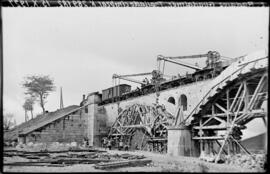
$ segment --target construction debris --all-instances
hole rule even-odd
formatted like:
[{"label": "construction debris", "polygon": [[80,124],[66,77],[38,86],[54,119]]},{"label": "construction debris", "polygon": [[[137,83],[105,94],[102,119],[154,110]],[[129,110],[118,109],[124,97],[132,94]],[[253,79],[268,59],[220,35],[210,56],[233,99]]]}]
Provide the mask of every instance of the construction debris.
[{"label": "construction debris", "polygon": [[261,170],[265,169],[266,159],[267,161],[266,155],[262,154],[255,154],[251,155],[241,154],[236,154],[238,155],[228,156],[227,155],[226,159],[225,163],[232,165],[237,165],[245,168]]},{"label": "construction debris", "polygon": [[200,159],[204,161],[210,162],[214,162],[215,161],[215,157],[216,157],[213,153],[207,154],[206,155],[205,151],[202,151],[199,158]]}]

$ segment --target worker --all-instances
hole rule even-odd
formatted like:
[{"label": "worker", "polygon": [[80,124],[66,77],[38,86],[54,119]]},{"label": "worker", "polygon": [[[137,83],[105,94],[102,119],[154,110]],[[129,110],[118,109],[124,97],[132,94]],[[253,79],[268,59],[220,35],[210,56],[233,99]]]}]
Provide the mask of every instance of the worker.
[{"label": "worker", "polygon": [[88,147],[88,138],[86,137],[84,137],[83,145],[84,147]]},{"label": "worker", "polygon": [[140,85],[143,87],[144,87],[146,83],[146,80],[144,78],[142,82],[144,83]]},{"label": "worker", "polygon": [[127,151],[128,151],[129,147],[129,145],[127,144],[124,145],[124,150]]},{"label": "worker", "polygon": [[139,150],[139,147],[137,143],[135,145],[135,150]]},{"label": "worker", "polygon": [[104,149],[105,148],[106,150],[107,142],[107,138],[105,136],[102,141],[102,145]]},{"label": "worker", "polygon": [[122,150],[123,148],[123,141],[121,137],[119,144],[118,150]]},{"label": "worker", "polygon": [[111,150],[112,144],[111,140],[112,142],[111,137],[107,142],[107,146],[109,150]]},{"label": "worker", "polygon": [[14,141],[12,141],[11,144],[12,147],[15,147],[16,146],[16,142]]},{"label": "worker", "polygon": [[146,77],[145,79],[145,82],[148,86],[149,82],[149,81]]}]

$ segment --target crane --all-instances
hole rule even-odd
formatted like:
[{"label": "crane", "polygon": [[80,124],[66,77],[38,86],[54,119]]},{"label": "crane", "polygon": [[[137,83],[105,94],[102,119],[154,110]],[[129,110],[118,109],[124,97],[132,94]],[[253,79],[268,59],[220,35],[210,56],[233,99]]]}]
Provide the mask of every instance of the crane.
[{"label": "crane", "polygon": [[160,61],[164,61],[163,65],[163,69],[162,74],[164,73],[165,63],[165,61],[176,64],[190,68],[197,71],[199,70],[203,70],[205,68],[202,68],[196,65],[192,65],[185,62],[178,62],[174,60],[179,59],[195,59],[200,58],[207,57],[206,64],[207,64],[206,68],[215,68],[217,63],[221,57],[219,53],[216,51],[209,51],[208,53],[204,54],[193,55],[185,56],[169,57],[161,56],[163,55],[158,55],[157,60],[158,66],[158,70],[160,70]]},{"label": "crane", "polygon": [[121,75],[113,74],[112,78],[115,79],[121,79],[136,83],[143,85],[146,85],[147,83],[148,82],[144,82],[129,78],[129,77],[140,76],[148,75],[152,75],[152,72],[149,72],[145,73],[132,74],[128,75]]},{"label": "crane", "polygon": [[[113,74],[112,78],[115,79],[121,79],[136,83],[143,85],[146,85],[150,83],[146,81],[140,81],[133,79],[132,79],[128,77],[143,76],[148,75],[152,75],[152,81],[155,81],[161,77],[159,75],[161,74],[160,71],[154,70],[151,72],[141,73],[135,74],[123,75]],[[171,78],[171,76],[163,74],[163,76],[165,76]]]}]

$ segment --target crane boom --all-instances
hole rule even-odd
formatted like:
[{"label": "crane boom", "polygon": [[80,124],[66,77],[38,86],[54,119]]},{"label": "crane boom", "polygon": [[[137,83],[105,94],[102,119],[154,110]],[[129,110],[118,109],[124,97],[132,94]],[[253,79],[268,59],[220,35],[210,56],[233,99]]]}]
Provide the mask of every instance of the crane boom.
[{"label": "crane boom", "polygon": [[113,78],[112,76],[113,79],[117,78],[129,81],[140,84],[144,84],[144,85],[147,83],[140,81],[128,78],[127,79],[127,75],[122,76],[122,75],[113,74]]},{"label": "crane boom", "polygon": [[187,56],[180,56],[172,57],[166,56],[168,57],[159,56],[157,57],[162,57],[168,59],[182,59],[195,58],[199,58],[206,57],[210,59],[214,57],[220,58],[220,54],[216,51],[209,51],[208,53],[204,54],[191,55]]},{"label": "crane boom", "polygon": [[187,63],[172,61],[174,60],[170,60],[166,57],[162,57],[160,56],[159,55],[158,60],[162,60],[177,64],[183,66],[193,69],[197,70],[201,70],[204,69],[198,66],[192,65]]},{"label": "crane boom", "polygon": [[[161,55],[160,54],[157,58],[158,63],[161,60],[167,61],[173,63],[183,66],[193,69],[197,70],[201,70],[204,69],[195,65],[191,65],[183,62],[177,62],[172,60],[179,59],[186,59],[190,58],[193,59],[198,58],[207,57],[206,63],[208,68],[215,68],[217,66],[216,64],[221,57],[219,53],[216,51],[209,51],[209,52],[205,54],[201,54],[186,56],[169,57],[165,57]],[[163,68],[164,70],[164,66],[163,64]],[[158,68],[159,70],[159,67]],[[163,72],[164,74],[164,71]]]},{"label": "crane boom", "polygon": [[170,57],[166,57],[166,58],[171,59],[182,59],[195,58],[199,58],[206,57],[209,55],[207,54],[198,54],[200,55],[196,55],[184,56]]},{"label": "crane boom", "polygon": [[148,72],[146,73],[140,73],[136,74],[124,75],[117,75],[119,78],[119,76],[122,77],[129,77],[138,76],[151,75],[152,73],[153,72]]}]

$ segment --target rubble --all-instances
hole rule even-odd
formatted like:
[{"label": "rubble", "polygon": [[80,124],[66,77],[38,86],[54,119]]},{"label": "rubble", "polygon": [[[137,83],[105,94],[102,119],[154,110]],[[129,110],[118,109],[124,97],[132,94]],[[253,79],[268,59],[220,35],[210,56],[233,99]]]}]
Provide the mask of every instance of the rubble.
[{"label": "rubble", "polygon": [[200,155],[199,159],[209,162],[214,162],[216,157],[216,155],[212,154],[214,153],[206,154],[205,151],[202,151]]},{"label": "rubble", "polygon": [[[235,165],[250,169],[262,170],[263,171],[265,167],[266,157],[266,155],[264,154],[254,154],[250,155],[244,154],[237,154],[235,155],[222,155],[219,160],[218,163],[225,163],[231,165]],[[206,154],[203,150],[199,158],[201,160],[209,162],[214,162],[216,157],[217,156],[211,153],[210,154]]]},{"label": "rubble", "polygon": [[267,160],[266,155],[262,154],[254,154],[250,155],[242,154],[238,154],[236,155],[226,156],[225,164],[226,163],[232,165],[237,165],[246,168],[252,169],[263,170],[265,169],[265,165],[266,161]]}]

